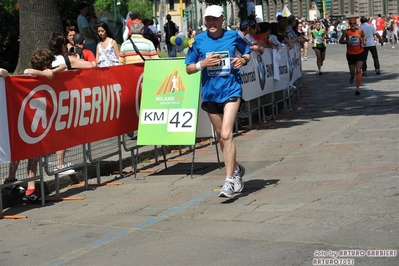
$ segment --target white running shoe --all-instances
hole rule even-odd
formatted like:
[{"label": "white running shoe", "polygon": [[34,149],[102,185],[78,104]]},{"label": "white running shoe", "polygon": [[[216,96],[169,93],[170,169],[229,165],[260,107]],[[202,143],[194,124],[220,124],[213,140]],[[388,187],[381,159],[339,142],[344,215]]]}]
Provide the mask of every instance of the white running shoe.
[{"label": "white running shoe", "polygon": [[244,187],[244,184],[243,177],[245,174],[245,169],[242,165],[238,164],[240,171],[234,170],[234,177],[233,175],[234,183],[234,192],[238,193],[242,191]]},{"label": "white running shoe", "polygon": [[75,174],[75,170],[71,169],[65,170],[63,171],[61,170],[68,167],[72,164],[63,164],[62,167],[59,168],[57,167],[54,168],[54,172],[58,172],[61,175],[70,175]]},{"label": "white running shoe", "polygon": [[219,197],[225,197],[230,198],[232,197],[234,193],[234,189],[235,181],[233,178],[226,178],[225,182],[223,186],[219,195]]}]

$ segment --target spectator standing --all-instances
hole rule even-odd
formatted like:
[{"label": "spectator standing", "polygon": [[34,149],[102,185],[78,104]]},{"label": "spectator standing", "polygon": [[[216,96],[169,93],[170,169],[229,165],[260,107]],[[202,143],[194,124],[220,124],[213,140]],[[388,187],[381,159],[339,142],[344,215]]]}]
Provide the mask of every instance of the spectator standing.
[{"label": "spectator standing", "polygon": [[[207,32],[196,36],[192,47],[190,47],[185,61],[187,74],[191,74],[201,71],[201,93],[203,104],[200,106],[207,112],[214,129],[215,130],[223,152],[226,171],[226,179],[219,195],[221,197],[232,197],[234,192],[241,192],[244,186],[244,183],[242,178],[245,173],[244,167],[238,164],[236,160],[236,148],[233,136],[233,128],[236,117],[242,101],[242,89],[240,73],[240,68],[248,63],[251,55],[251,51],[248,45],[239,35],[236,31],[228,30],[223,30],[224,15],[222,6],[212,5],[206,8],[204,15],[205,22],[207,27]],[[236,56],[236,50],[242,55],[243,56]]]},{"label": "spectator standing", "polygon": [[78,56],[79,59],[87,61],[92,63],[93,65],[93,67],[97,67],[97,63],[96,59],[94,55],[89,49],[85,49],[84,47],[84,43],[85,41],[84,36],[80,33],[76,33],[74,37],[73,36],[74,45],[75,46],[70,49],[70,54],[75,54],[73,55]]},{"label": "spectator standing", "polygon": [[158,34],[158,30],[157,29],[154,25],[154,21],[153,19],[149,19],[148,28],[156,35]]},{"label": "spectator standing", "polygon": [[98,20],[97,16],[93,15],[91,15],[91,17],[90,15],[88,19],[89,25],[90,33],[94,35],[98,35],[97,34],[98,29],[97,31]]},{"label": "spectator standing", "polygon": [[348,63],[350,72],[350,76],[349,83],[353,85],[355,77],[356,74],[356,84],[355,95],[361,95],[359,90],[362,80],[362,74],[361,72],[364,59],[364,45],[367,40],[367,38],[362,29],[357,28],[356,18],[349,18],[349,29],[344,32],[343,33],[339,41],[340,44],[347,44],[347,52],[346,56]]},{"label": "spectator standing", "polygon": [[53,53],[55,58],[52,64],[53,67],[57,67],[58,65],[63,64],[67,65],[68,70],[69,69],[78,69],[91,68],[94,66],[89,62],[87,62],[79,59],[74,56],[66,55],[64,55],[64,51],[66,50],[65,39],[65,38],[62,34],[58,33],[51,33],[47,42],[48,48]]},{"label": "spectator standing", "polygon": [[157,36],[154,33],[150,28],[150,22],[153,20],[147,19],[143,19],[142,25],[143,23],[144,27],[144,28],[142,33],[140,33],[143,37],[151,41],[153,44],[156,50],[156,51],[160,51],[160,43]]},{"label": "spectator standing", "polygon": [[281,43],[288,44],[287,42],[289,38],[288,33],[288,22],[285,18],[278,21],[278,32],[277,37],[279,42]]},{"label": "spectator standing", "polygon": [[[52,63],[54,60],[54,54],[48,49],[42,49],[33,53],[31,59],[31,69],[25,69],[24,74],[28,74],[38,76],[44,76],[50,79],[54,78],[53,77],[54,73],[65,70],[68,67],[64,64],[61,64],[54,68],[52,67]],[[35,181],[33,180],[28,182],[26,191],[21,185],[14,185],[8,188],[18,191],[21,193],[25,193],[25,199],[30,201],[32,203],[41,203],[41,195],[36,189]],[[28,178],[34,178],[37,174],[37,165],[39,160],[38,156],[34,158],[28,159],[27,170],[28,174]],[[18,167],[20,161],[15,161],[10,163],[9,170],[9,176],[6,178],[5,183],[8,183],[17,181],[16,174]]]},{"label": "spectator standing", "polygon": [[364,58],[362,68],[362,72],[363,76],[367,76],[367,59],[369,51],[371,52],[373,58],[374,64],[375,72],[378,76],[380,73],[380,66],[378,57],[377,48],[374,40],[374,36],[377,37],[382,47],[383,45],[383,41],[381,37],[373,26],[367,23],[367,21],[368,21],[366,17],[362,16],[360,20],[362,24],[359,28],[362,29],[367,38],[366,45],[365,43],[364,50]]},{"label": "spectator standing", "polygon": [[264,46],[259,45],[259,43],[254,39],[253,35],[256,31],[256,22],[253,20],[243,19],[240,24],[240,29],[238,30],[237,31],[239,35],[243,40],[247,42],[250,47],[251,50],[254,51],[258,52],[263,55],[264,50]]},{"label": "spectator standing", "polygon": [[149,40],[143,37],[144,28],[144,24],[140,22],[135,22],[131,25],[131,29],[132,34],[129,39],[122,43],[119,56],[119,63],[124,64],[143,63],[145,59],[150,59],[159,58],[152,42]]},{"label": "spectator standing", "polygon": [[331,23],[328,28],[328,36],[330,41],[328,42],[332,44],[337,44],[337,35],[336,33],[334,24]]},{"label": "spectator standing", "polygon": [[177,25],[171,20],[171,15],[169,14],[166,15],[167,22],[164,26],[165,40],[166,46],[167,44],[168,57],[176,57],[176,51],[174,45],[170,43],[170,38],[177,35],[178,31]]},{"label": "spectator standing", "polygon": [[98,37],[93,33],[91,33],[89,23],[86,17],[88,12],[88,5],[85,3],[81,3],[79,6],[79,13],[80,13],[77,19],[77,21],[79,32],[83,34],[85,39],[85,48],[91,50],[95,56],[96,52],[96,48]]},{"label": "spectator standing", "polygon": [[73,26],[67,26],[66,29],[66,37],[67,41],[66,52],[67,52],[74,46],[73,37],[76,33],[76,27],[72,25]]},{"label": "spectator standing", "polygon": [[[303,59],[307,59],[308,50],[309,44],[309,38],[311,34],[308,32],[310,32],[310,28],[306,20],[303,20],[302,23],[302,30],[305,41],[303,44]],[[299,29],[298,30],[299,32]]]},{"label": "spectator standing", "polygon": [[[52,62],[52,67],[55,68],[61,65],[66,65],[67,69],[82,68],[91,68],[93,67],[92,63],[81,60],[73,56],[64,55],[63,51],[66,49],[65,42],[65,38],[62,34],[58,33],[51,33],[47,43],[49,50],[52,51],[54,58]],[[71,164],[65,162],[65,156],[66,150],[61,150],[56,152],[57,156],[57,162],[56,166],[53,171],[58,172],[64,170],[60,174],[66,175],[70,175],[76,172],[72,169],[66,169],[72,166]]]},{"label": "spectator standing", "polygon": [[259,25],[259,30],[257,34],[255,36],[255,40],[256,40],[260,43],[258,44],[264,47],[264,48],[268,48],[277,49],[277,47],[270,42],[269,37],[271,33],[271,24],[267,22],[261,22],[257,25]]},{"label": "spectator standing", "polygon": [[290,15],[287,19],[288,27],[288,33],[286,42],[291,45],[295,44],[296,43],[304,43],[305,41],[304,36],[298,33],[298,28],[299,22],[294,15]]},{"label": "spectator standing", "polygon": [[99,67],[107,67],[117,65],[119,64],[118,58],[119,56],[119,49],[118,45],[114,39],[114,37],[112,33],[109,29],[106,23],[101,22],[98,26],[98,33],[101,39],[97,46],[96,60]]},{"label": "spectator standing", "polygon": [[271,25],[271,32],[269,36],[269,39],[271,43],[277,47],[282,47],[285,45],[279,41],[277,35],[278,37],[278,23],[276,22],[272,22]]},{"label": "spectator standing", "polygon": [[131,25],[135,22],[142,22],[142,20],[140,18],[140,14],[137,12],[130,12],[128,22],[127,20],[126,26],[128,29],[128,36],[129,38],[132,34],[131,29],[130,31]]},{"label": "spectator standing", "polygon": [[381,36],[383,36],[384,31],[385,27],[385,21],[381,16],[381,14],[378,14],[378,16],[375,22],[375,27],[377,31],[377,33]]},{"label": "spectator standing", "polygon": [[255,0],[247,0],[246,4],[247,8],[247,17],[251,16],[256,17],[256,7],[254,1]]},{"label": "spectator standing", "polygon": [[0,77],[8,77],[8,71],[6,69],[0,68]]},{"label": "spectator standing", "polygon": [[[305,58],[305,55],[307,59],[308,43],[308,41],[306,37],[305,36],[307,36],[306,32],[303,28],[303,24],[301,23],[299,23],[298,26],[298,33],[303,36],[304,36],[305,39],[305,41],[302,45],[301,43],[301,54],[302,62]],[[306,52],[305,54],[305,50],[306,48]]]}]

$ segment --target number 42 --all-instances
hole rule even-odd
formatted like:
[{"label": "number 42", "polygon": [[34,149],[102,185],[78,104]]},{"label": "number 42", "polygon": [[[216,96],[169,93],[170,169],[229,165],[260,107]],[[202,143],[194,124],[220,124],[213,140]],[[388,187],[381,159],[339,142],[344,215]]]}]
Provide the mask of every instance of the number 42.
[{"label": "number 42", "polygon": [[168,116],[168,122],[167,131],[170,132],[192,132],[194,131],[194,127],[196,110],[194,109],[169,109]]}]

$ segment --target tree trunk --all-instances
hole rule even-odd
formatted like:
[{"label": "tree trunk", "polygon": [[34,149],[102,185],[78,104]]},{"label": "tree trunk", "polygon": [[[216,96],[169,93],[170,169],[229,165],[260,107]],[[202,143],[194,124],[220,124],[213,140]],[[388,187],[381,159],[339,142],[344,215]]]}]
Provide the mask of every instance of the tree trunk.
[{"label": "tree trunk", "polygon": [[47,40],[51,32],[58,32],[63,33],[60,15],[57,9],[56,0],[19,0],[20,44],[18,63],[14,74],[21,74],[25,69],[30,67],[30,59],[32,54],[35,50],[47,47]]}]

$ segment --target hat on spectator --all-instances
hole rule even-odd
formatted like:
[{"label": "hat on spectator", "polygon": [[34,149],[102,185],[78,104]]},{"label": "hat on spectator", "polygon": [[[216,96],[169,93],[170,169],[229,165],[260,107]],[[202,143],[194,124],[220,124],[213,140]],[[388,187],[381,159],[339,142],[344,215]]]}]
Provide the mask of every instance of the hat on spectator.
[{"label": "hat on spectator", "polygon": [[245,19],[241,21],[240,26],[240,30],[242,31],[248,28],[249,27],[253,26],[257,23],[254,22],[256,21]]},{"label": "hat on spectator", "polygon": [[210,16],[218,18],[221,16],[224,16],[223,8],[220,6],[216,5],[212,5],[207,7],[204,13],[204,17]]}]

